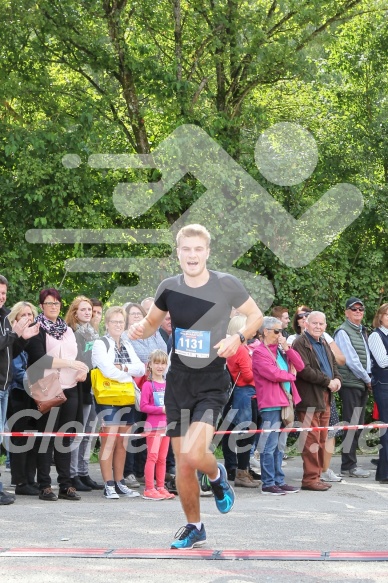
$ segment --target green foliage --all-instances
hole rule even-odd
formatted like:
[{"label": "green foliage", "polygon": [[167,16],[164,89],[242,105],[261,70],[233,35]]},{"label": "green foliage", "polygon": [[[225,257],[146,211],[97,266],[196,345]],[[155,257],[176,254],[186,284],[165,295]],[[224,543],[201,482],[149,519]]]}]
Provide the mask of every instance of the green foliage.
[{"label": "green foliage", "polygon": [[[344,301],[353,293],[365,299],[369,323],[378,304],[387,299],[386,256],[388,218],[386,200],[388,171],[386,18],[388,7],[382,0],[325,0],[280,2],[269,0],[245,1],[187,2],[183,0],[129,2],[54,0],[0,0],[0,64],[0,198],[2,205],[0,232],[2,243],[0,269],[11,281],[8,305],[23,297],[35,303],[41,286],[60,285],[66,304],[79,292],[107,300],[117,287],[133,285],[138,279],[131,273],[68,273],[65,261],[70,258],[117,257],[160,257],[160,274],[169,268],[163,258],[170,253],[166,246],[101,244],[28,244],[24,236],[29,229],[97,228],[168,228],[203,193],[203,186],[190,176],[185,177],[149,211],[138,217],[123,217],[112,204],[113,191],[120,182],[159,180],[158,170],[94,169],[87,164],[89,155],[99,153],[150,153],[179,125],[190,122],[201,127],[220,144],[293,215],[297,218],[334,184],[346,182],[359,186],[366,204],[362,216],[308,266],[294,270],[283,264],[260,242],[234,263],[237,267],[267,277],[275,287],[275,303],[293,308],[304,302],[327,312],[331,330],[341,321]],[[310,130],[319,145],[319,162],[313,175],[300,185],[281,187],[270,183],[259,173],[254,160],[255,141],[263,130],[280,121],[293,121]],[[65,154],[78,154],[82,163],[70,169],[61,163]],[[230,236],[243,240],[248,236],[241,225],[234,233],[222,233],[227,251]],[[233,199],[225,208],[215,208],[214,213],[234,215],[237,201]],[[277,225],[277,237],[281,237],[282,224]]]}]

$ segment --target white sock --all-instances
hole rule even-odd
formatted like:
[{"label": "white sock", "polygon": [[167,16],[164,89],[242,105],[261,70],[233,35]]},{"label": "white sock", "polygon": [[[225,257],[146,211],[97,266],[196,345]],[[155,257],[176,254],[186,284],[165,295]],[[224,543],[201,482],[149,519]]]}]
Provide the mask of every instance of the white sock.
[{"label": "white sock", "polygon": [[211,483],[218,481],[216,480],[219,480],[220,476],[220,470],[218,467],[218,471],[217,476],[215,479],[211,480],[210,479],[209,477],[209,480]]},{"label": "white sock", "polygon": [[201,530],[202,524],[202,522],[197,522],[199,523],[188,523],[193,525],[198,529],[196,530]]}]

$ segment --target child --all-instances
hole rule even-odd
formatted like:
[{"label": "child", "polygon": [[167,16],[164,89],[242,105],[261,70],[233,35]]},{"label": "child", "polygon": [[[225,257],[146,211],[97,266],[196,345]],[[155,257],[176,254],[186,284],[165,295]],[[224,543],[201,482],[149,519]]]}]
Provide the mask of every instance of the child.
[{"label": "child", "polygon": [[[164,350],[156,349],[150,353],[147,367],[149,375],[149,380],[143,383],[141,394],[141,401],[140,405],[141,411],[147,414],[147,418],[145,424],[145,431],[155,430],[146,437],[147,447],[147,458],[144,471],[145,475],[145,489],[143,495],[143,499],[156,500],[172,499],[176,497],[164,487],[166,468],[166,457],[168,452],[170,437],[160,435],[166,427],[166,417],[164,403],[164,395],[166,383],[163,374],[166,369],[168,357]],[[154,477],[156,474],[156,489],[154,485]]]}]

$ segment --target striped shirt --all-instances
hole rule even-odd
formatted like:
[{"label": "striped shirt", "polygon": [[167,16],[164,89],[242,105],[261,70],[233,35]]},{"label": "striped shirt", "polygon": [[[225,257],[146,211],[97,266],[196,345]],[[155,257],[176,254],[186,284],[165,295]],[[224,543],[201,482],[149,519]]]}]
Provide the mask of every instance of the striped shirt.
[{"label": "striped shirt", "polygon": [[[376,331],[371,333],[368,340],[369,347],[372,354],[378,366],[382,368],[388,368],[388,356],[387,351],[379,334]],[[388,329],[383,326],[378,327],[382,333],[386,336],[388,336]]]}]

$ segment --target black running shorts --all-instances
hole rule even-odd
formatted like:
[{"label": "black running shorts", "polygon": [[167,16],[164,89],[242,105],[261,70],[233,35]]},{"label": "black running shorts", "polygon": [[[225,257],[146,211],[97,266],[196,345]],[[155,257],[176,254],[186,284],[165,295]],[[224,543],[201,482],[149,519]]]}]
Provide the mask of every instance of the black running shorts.
[{"label": "black running shorts", "polygon": [[191,423],[201,421],[216,427],[217,422],[227,401],[230,376],[224,367],[207,367],[203,369],[191,369],[176,367],[168,371],[166,379],[165,404],[168,424],[167,434],[171,437],[181,436],[185,435]]}]

